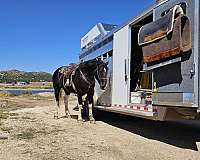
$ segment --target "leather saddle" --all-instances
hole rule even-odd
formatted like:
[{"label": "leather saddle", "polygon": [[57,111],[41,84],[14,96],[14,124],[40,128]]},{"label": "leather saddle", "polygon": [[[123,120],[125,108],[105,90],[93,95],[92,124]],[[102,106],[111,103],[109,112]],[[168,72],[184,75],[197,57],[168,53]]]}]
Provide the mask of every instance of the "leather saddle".
[{"label": "leather saddle", "polygon": [[161,60],[162,59],[168,58],[182,53],[186,53],[187,51],[191,50],[192,46],[192,41],[191,24],[189,19],[184,13],[182,8],[178,5],[176,5],[176,6],[168,11],[169,12],[159,19],[155,21],[145,25],[140,29],[138,37],[138,42],[139,46],[142,46],[143,55],[144,63],[149,63]]},{"label": "leather saddle", "polygon": [[67,65],[69,66],[64,66],[59,70],[59,74],[60,72],[62,74],[64,79],[66,79],[65,86],[70,86],[71,80],[71,75],[72,77],[75,73],[75,71],[78,67],[78,64],[73,64],[75,63],[71,64]]}]

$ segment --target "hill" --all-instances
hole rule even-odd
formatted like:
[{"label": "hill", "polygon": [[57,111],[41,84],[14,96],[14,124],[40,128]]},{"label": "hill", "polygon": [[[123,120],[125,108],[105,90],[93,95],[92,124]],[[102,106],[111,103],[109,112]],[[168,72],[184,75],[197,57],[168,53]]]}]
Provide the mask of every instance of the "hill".
[{"label": "hill", "polygon": [[52,81],[52,75],[50,73],[44,72],[27,72],[16,70],[10,70],[6,71],[0,71],[0,83],[7,83],[24,82],[38,82],[45,81],[49,82]]}]

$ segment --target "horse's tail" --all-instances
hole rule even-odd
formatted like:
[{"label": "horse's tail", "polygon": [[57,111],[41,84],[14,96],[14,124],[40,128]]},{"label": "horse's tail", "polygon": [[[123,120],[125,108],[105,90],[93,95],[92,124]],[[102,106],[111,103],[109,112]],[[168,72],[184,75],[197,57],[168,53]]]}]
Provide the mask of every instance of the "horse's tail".
[{"label": "horse's tail", "polygon": [[53,87],[55,88],[58,84],[59,86],[59,70],[63,67],[61,67],[56,70],[54,72],[52,76]]},{"label": "horse's tail", "polygon": [[59,106],[60,91],[61,89],[60,83],[59,80],[60,82],[59,77],[59,71],[61,67],[59,68],[53,73],[52,78],[53,85],[55,97],[58,105]]}]

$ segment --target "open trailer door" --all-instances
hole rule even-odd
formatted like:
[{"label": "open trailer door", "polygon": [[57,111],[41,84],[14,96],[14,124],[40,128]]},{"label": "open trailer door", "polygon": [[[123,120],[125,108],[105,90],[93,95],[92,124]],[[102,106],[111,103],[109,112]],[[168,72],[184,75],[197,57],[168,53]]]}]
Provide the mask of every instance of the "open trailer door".
[{"label": "open trailer door", "polygon": [[130,35],[131,32],[129,26],[125,26],[125,27],[118,31],[119,32],[114,33],[113,50],[113,78],[112,83],[113,81],[112,88],[112,105],[117,104],[127,104],[129,100],[129,87],[128,89],[129,83],[129,66],[128,68],[129,64],[130,40],[131,40]]}]

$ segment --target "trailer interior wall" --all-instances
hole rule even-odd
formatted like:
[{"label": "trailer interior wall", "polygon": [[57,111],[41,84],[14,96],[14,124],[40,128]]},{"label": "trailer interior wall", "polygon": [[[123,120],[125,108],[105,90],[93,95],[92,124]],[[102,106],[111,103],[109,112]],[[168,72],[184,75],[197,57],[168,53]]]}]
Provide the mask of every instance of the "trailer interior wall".
[{"label": "trailer interior wall", "polygon": [[[140,29],[143,25],[147,24],[153,21],[153,12],[147,16],[145,16],[137,23],[131,26],[131,46],[130,63],[130,92],[134,92],[137,86],[136,82],[137,82],[141,75],[142,74],[142,77],[145,74],[149,74],[147,73],[143,73],[139,72],[142,70],[141,66],[143,62],[143,55],[141,46],[138,45],[138,33]],[[150,85],[148,86],[152,86],[151,85],[151,80],[149,81]],[[141,88],[143,88],[143,84],[139,84],[141,85]],[[151,89],[151,87],[150,88],[146,87],[148,88],[145,87],[145,89]],[[151,79],[150,76],[149,78]]]}]

